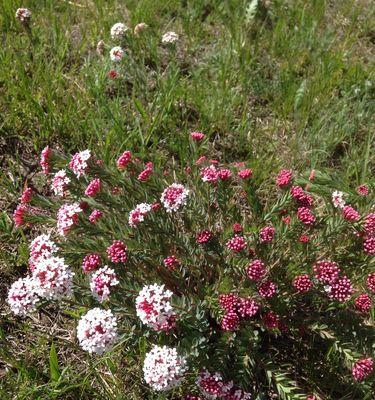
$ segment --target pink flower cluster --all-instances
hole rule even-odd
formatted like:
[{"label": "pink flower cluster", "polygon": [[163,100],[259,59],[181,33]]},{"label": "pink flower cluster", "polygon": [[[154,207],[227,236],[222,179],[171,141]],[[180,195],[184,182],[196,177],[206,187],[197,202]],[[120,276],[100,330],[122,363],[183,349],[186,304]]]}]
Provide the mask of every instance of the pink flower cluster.
[{"label": "pink flower cluster", "polygon": [[267,269],[265,268],[265,264],[260,260],[259,259],[255,259],[250,263],[246,269],[246,273],[249,278],[250,279],[254,281],[259,281],[263,279],[266,275],[267,273]]},{"label": "pink flower cluster", "polygon": [[95,178],[90,182],[85,191],[85,195],[89,197],[93,197],[95,196],[100,192],[101,188],[101,181],[99,178]]},{"label": "pink flower cluster", "polygon": [[304,224],[310,226],[314,224],[316,220],[316,218],[309,208],[307,207],[299,207],[297,211],[297,218]]},{"label": "pink flower cluster", "polygon": [[29,202],[31,201],[33,192],[31,188],[30,187],[26,187],[23,191],[21,196],[19,200],[22,204],[30,203]]},{"label": "pink flower cluster", "polygon": [[252,169],[248,168],[249,169],[243,169],[239,171],[238,170],[237,176],[240,178],[245,180],[251,178],[251,177],[253,173]]},{"label": "pink flower cluster", "polygon": [[205,398],[210,399],[235,400],[251,400],[251,395],[245,392],[241,389],[235,386],[232,381],[224,381],[222,376],[219,372],[211,373],[203,369],[200,373],[196,383]]},{"label": "pink flower cluster", "polygon": [[369,189],[366,184],[361,184],[361,185],[357,187],[357,193],[362,196],[367,196],[369,193]]},{"label": "pink flower cluster", "polygon": [[147,181],[153,172],[153,163],[151,162],[147,162],[145,168],[138,176],[138,180],[142,182],[143,182]]},{"label": "pink flower cluster", "polygon": [[375,293],[375,272],[373,272],[368,275],[366,279],[366,283],[368,288],[371,292]]},{"label": "pink flower cluster", "polygon": [[304,275],[300,275],[294,278],[293,283],[293,285],[298,292],[301,293],[305,293],[309,291],[313,286],[313,283],[310,278],[308,274],[302,274]]},{"label": "pink flower cluster", "polygon": [[191,132],[190,134],[191,138],[195,141],[200,141],[206,136],[201,132]]},{"label": "pink flower cluster", "polygon": [[270,298],[274,296],[276,294],[278,287],[275,283],[269,280],[267,280],[259,285],[258,290],[259,295],[264,298]]},{"label": "pink flower cluster", "polygon": [[226,247],[236,253],[243,251],[247,246],[246,242],[243,236],[237,235],[236,235],[230,239],[226,242]]},{"label": "pink flower cluster", "polygon": [[355,380],[357,381],[361,381],[365,379],[374,372],[374,361],[370,358],[365,358],[367,359],[362,359],[357,361],[353,366],[352,370],[352,374]]},{"label": "pink flower cluster", "polygon": [[30,313],[36,310],[36,308],[39,298],[36,291],[35,282],[30,276],[25,278],[21,278],[14,282],[11,286],[8,292],[7,301],[13,313],[20,316],[25,316]]},{"label": "pink flower cluster", "polygon": [[103,214],[102,213],[100,210],[96,209],[94,209],[90,215],[89,218],[89,222],[93,224],[94,223],[99,219],[101,218]]},{"label": "pink flower cluster", "polygon": [[156,284],[152,285],[145,285],[136,299],[136,312],[141,321],[156,331],[159,331],[163,330],[168,331],[175,326],[176,315],[170,301],[173,294],[171,291],[165,289],[164,285],[159,285]]},{"label": "pink flower cluster", "polygon": [[163,261],[163,262],[167,269],[171,270],[171,271],[176,269],[180,264],[179,260],[173,255],[166,257]]},{"label": "pink flower cluster", "polygon": [[219,303],[221,307],[225,312],[221,322],[221,326],[223,330],[230,331],[235,331],[239,326],[241,319],[244,319],[255,316],[258,312],[260,307],[253,299],[249,298],[239,298],[236,294],[230,293],[228,294],[223,294],[219,296]]},{"label": "pink flower cluster", "polygon": [[84,150],[84,151],[74,154],[69,164],[69,166],[77,177],[78,178],[83,175],[87,172],[89,167],[88,162],[91,156],[91,154],[90,150]]},{"label": "pink flower cluster", "polygon": [[112,244],[106,249],[108,257],[112,262],[117,263],[121,263],[119,262],[125,263],[127,259],[127,252],[126,254],[127,249],[125,245],[122,241],[118,240],[114,240]]},{"label": "pink flower cluster", "polygon": [[312,207],[313,203],[313,199],[312,196],[307,193],[299,186],[292,186],[290,190],[290,192],[292,196],[300,207],[304,207],[308,208]]},{"label": "pink flower cluster", "polygon": [[293,177],[292,171],[283,169],[278,174],[276,179],[276,183],[281,189],[290,185],[292,180],[292,175]]},{"label": "pink flower cluster", "polygon": [[360,218],[360,214],[352,207],[348,205],[347,205],[342,208],[343,218],[348,221],[350,222],[354,222],[359,220]]},{"label": "pink flower cluster", "polygon": [[119,284],[115,271],[107,266],[104,266],[98,270],[92,275],[90,283],[90,289],[94,296],[98,301],[102,302],[108,299],[110,294],[110,288]]},{"label": "pink flower cluster", "polygon": [[132,158],[132,155],[130,151],[126,151],[122,153],[122,154],[117,160],[117,166],[119,169],[123,169],[127,167],[127,165],[131,162]]},{"label": "pink flower cluster", "polygon": [[267,243],[271,242],[274,238],[276,231],[274,227],[270,226],[265,226],[267,227],[262,228],[259,234],[260,242],[263,243]]},{"label": "pink flower cluster", "polygon": [[372,306],[372,301],[369,295],[365,293],[361,293],[355,300],[355,307],[360,311],[364,313],[365,313],[369,312]]},{"label": "pink flower cluster", "polygon": [[196,236],[196,242],[200,244],[205,244],[209,242],[212,238],[212,233],[208,230],[203,230],[199,232],[198,232]]},{"label": "pink flower cluster", "polygon": [[97,269],[100,266],[101,262],[101,257],[98,255],[100,254],[92,253],[85,256],[82,263],[82,268],[85,273],[87,273]]},{"label": "pink flower cluster", "polygon": [[188,195],[189,194],[189,190],[185,188],[182,184],[174,183],[166,188],[163,192],[161,196],[161,202],[168,213],[169,212],[176,211],[180,209],[184,205],[186,204]]},{"label": "pink flower cluster", "polygon": [[63,204],[59,209],[57,215],[57,227],[58,231],[61,236],[65,236],[73,227],[73,226],[77,224],[79,215],[82,211],[82,209],[78,203],[74,203],[72,204]]},{"label": "pink flower cluster", "polygon": [[152,206],[149,204],[143,203],[139,203],[133,210],[129,212],[129,224],[131,227],[135,227],[140,223],[144,221],[144,219],[148,213],[152,210]]}]

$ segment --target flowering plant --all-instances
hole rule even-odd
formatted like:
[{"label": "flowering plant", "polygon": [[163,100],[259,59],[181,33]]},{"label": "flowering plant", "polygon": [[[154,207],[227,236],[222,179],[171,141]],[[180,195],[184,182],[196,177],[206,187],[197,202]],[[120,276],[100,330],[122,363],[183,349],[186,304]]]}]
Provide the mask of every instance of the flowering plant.
[{"label": "flowering plant", "polygon": [[224,165],[201,157],[183,169],[161,171],[149,162],[144,164],[129,151],[119,154],[117,159],[105,163],[88,150],[77,153],[70,160],[47,147],[42,153],[41,167],[51,191],[49,196],[36,195],[34,188],[26,188],[14,213],[15,224],[26,230],[33,226],[43,232],[30,243],[29,275],[15,282],[9,290],[8,302],[12,311],[21,316],[34,312],[50,300],[78,311],[77,338],[83,350],[98,356],[126,342],[140,349],[138,361],[143,363],[143,378],[151,391],[172,391],[171,398],[202,399],[267,399],[275,393],[282,399],[306,399],[373,398],[374,312],[375,277],[373,256],[375,252],[375,214],[371,211],[368,193],[342,186],[337,190],[337,185],[325,174],[314,170],[307,178],[283,169],[277,176],[262,180],[256,171],[243,164]]}]

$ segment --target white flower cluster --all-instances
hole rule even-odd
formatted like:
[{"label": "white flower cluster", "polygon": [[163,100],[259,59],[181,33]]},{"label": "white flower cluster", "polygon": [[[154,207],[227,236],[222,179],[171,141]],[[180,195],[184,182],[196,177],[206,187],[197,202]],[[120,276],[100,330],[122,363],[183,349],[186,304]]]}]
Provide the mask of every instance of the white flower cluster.
[{"label": "white flower cluster", "polygon": [[57,225],[58,231],[61,236],[65,236],[73,226],[77,223],[78,219],[78,214],[83,211],[78,203],[71,204],[63,204],[59,209],[57,215]]},{"label": "white flower cluster", "polygon": [[332,194],[332,202],[335,208],[342,208],[344,207],[346,203],[343,197],[344,195],[344,193],[340,191],[334,191]]},{"label": "white flower cluster", "polygon": [[170,321],[174,319],[176,314],[170,302],[173,292],[164,289],[164,285],[159,285],[156,284],[152,285],[148,285],[143,287],[136,299],[136,313],[143,323],[157,331],[167,328]]},{"label": "white flower cluster", "polygon": [[188,195],[189,195],[189,190],[185,188],[182,184],[174,183],[166,188],[163,192],[161,196],[161,201],[167,212],[177,211],[181,207],[186,204]]},{"label": "white flower cluster", "polygon": [[144,221],[144,219],[148,212],[150,212],[152,208],[150,204],[144,203],[139,203],[133,210],[129,212],[129,226],[134,227],[139,224],[139,223]]},{"label": "white flower cluster", "polygon": [[120,22],[115,24],[111,27],[110,34],[113,40],[119,39],[122,39],[127,31],[129,30],[129,27],[127,26],[123,23]]},{"label": "white flower cluster", "polygon": [[125,53],[123,49],[119,46],[114,46],[110,51],[110,59],[114,62],[119,62],[123,58]]},{"label": "white flower cluster", "polygon": [[39,260],[32,273],[32,277],[35,283],[35,290],[39,296],[48,299],[59,299],[64,296],[70,296],[72,289],[72,281],[74,274],[71,270],[68,265],[65,264],[65,259],[58,257],[52,256],[48,258]]},{"label": "white flower cluster", "polygon": [[115,271],[107,266],[104,266],[96,271],[91,277],[90,286],[91,291],[96,299],[101,302],[107,300],[110,294],[110,288],[119,284]]},{"label": "white flower cluster", "polygon": [[91,151],[88,149],[85,150],[80,152],[73,155],[71,160],[69,164],[69,166],[77,177],[78,178],[82,175],[84,175],[88,169],[89,165],[88,166],[88,161],[91,157]]},{"label": "white flower cluster", "polygon": [[35,288],[35,284],[34,280],[30,276],[25,278],[21,278],[14,282],[11,286],[8,293],[7,300],[12,312],[17,315],[24,316],[33,311],[35,311],[37,303],[39,299],[36,293]]},{"label": "white flower cluster", "polygon": [[62,197],[66,195],[67,193],[67,189],[68,185],[71,181],[69,177],[67,175],[66,170],[62,169],[56,173],[52,179],[51,188],[54,194]]},{"label": "white flower cluster", "polygon": [[179,35],[176,33],[172,31],[168,31],[170,32],[166,32],[162,37],[162,43],[167,44],[172,44],[178,41],[179,39]]},{"label": "white flower cluster", "polygon": [[26,21],[30,20],[31,16],[31,12],[29,9],[25,8],[19,8],[16,10],[16,14],[15,14],[17,19],[22,22],[26,22]]},{"label": "white flower cluster", "polygon": [[30,253],[29,262],[30,269],[33,270],[35,267],[39,260],[48,258],[55,254],[59,249],[57,245],[50,239],[50,235],[45,234],[41,234],[32,241],[29,246]]},{"label": "white flower cluster", "polygon": [[154,345],[151,351],[146,354],[143,367],[144,377],[145,381],[155,390],[160,391],[165,391],[177,386],[180,382],[186,369],[186,361],[184,357],[179,356],[176,349],[165,346],[162,347]]},{"label": "white flower cluster", "polygon": [[112,314],[111,310],[104,310],[99,308],[95,308],[88,311],[86,314],[81,317],[77,327],[77,337],[82,348],[90,353],[102,354],[113,346],[118,336],[117,331],[117,322],[116,317]]}]

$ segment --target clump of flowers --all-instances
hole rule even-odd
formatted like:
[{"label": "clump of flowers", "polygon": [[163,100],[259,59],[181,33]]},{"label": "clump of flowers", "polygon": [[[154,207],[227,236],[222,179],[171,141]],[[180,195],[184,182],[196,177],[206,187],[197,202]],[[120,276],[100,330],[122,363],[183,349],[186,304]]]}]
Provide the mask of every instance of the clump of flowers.
[{"label": "clump of flowers", "polygon": [[91,291],[96,299],[101,302],[108,300],[110,293],[110,288],[119,284],[115,271],[107,266],[104,266],[95,272],[92,276],[90,282],[90,287]]},{"label": "clump of flowers", "polygon": [[357,193],[362,196],[367,196],[369,194],[369,190],[367,185],[363,184],[361,184],[361,185],[357,187]]},{"label": "clump of flowers", "polygon": [[[334,200],[337,210],[332,205],[332,193],[337,183],[322,171],[300,175],[288,170],[280,171],[275,183],[273,174],[261,181],[265,171],[247,169],[244,162],[225,164],[197,153],[198,146],[192,144],[186,163],[173,169],[175,162],[167,159],[161,170],[151,161],[138,159],[129,149],[107,163],[98,159],[88,150],[75,154],[68,165],[63,164],[65,158],[47,147],[41,159],[42,182],[52,188],[53,195],[46,197],[38,179],[31,178],[23,187],[32,188],[37,195],[25,189],[14,214],[16,226],[25,230],[25,236],[37,231],[39,235],[31,242],[29,255],[30,275],[10,286],[7,304],[16,315],[24,316],[53,300],[55,309],[61,304],[72,308],[72,315],[81,315],[82,308],[99,301],[109,309],[92,308],[79,320],[77,330],[79,343],[85,351],[100,354],[112,347],[120,332],[126,346],[142,351],[151,340],[163,345],[145,358],[145,377],[150,393],[145,389],[144,396],[152,397],[151,392],[174,388],[185,375],[185,383],[170,396],[188,399],[200,392],[203,399],[237,400],[252,397],[269,397],[271,392],[282,398],[281,386],[291,388],[290,398],[308,398],[310,393],[318,393],[321,398],[332,398],[332,380],[339,376],[336,386],[344,385],[346,397],[374,397],[375,391],[368,385],[352,385],[353,380],[370,379],[370,362],[360,363],[345,373],[342,366],[352,364],[358,353],[371,354],[373,338],[370,328],[375,290],[375,276],[371,257],[375,252],[375,216],[369,196],[350,195],[350,205],[346,204],[342,192],[335,193]],[[333,354],[322,363],[317,361],[316,355],[324,348]],[[192,140],[203,140],[199,134],[190,136]],[[129,358],[137,357],[138,351],[130,351]],[[222,371],[226,375],[212,374],[206,371]],[[184,374],[187,363],[191,366],[189,374]]]},{"label": "clump of flowers", "polygon": [[191,132],[190,134],[191,138],[195,141],[200,141],[206,136],[201,132]]},{"label": "clump of flowers", "polygon": [[163,285],[154,284],[146,286],[141,290],[136,300],[136,312],[141,321],[156,331],[165,330],[171,330],[174,326],[176,315],[174,309],[170,301],[173,294],[171,291],[165,289]]},{"label": "clump of flowers", "polygon": [[100,355],[111,349],[111,348],[118,338],[117,327],[117,320],[110,310],[105,310],[98,308],[93,308],[83,315],[78,324],[77,329],[77,334],[78,340],[82,348],[90,353],[95,353]]},{"label": "clump of flowers", "polygon": [[147,384],[149,384],[155,391],[166,391],[179,385],[187,368],[187,366],[185,358],[179,355],[176,349],[165,346],[158,346],[154,345],[150,352],[147,353],[144,361],[143,368],[144,378]]},{"label": "clump of flowers", "polygon": [[313,284],[308,274],[304,274],[296,277],[295,278],[293,281],[293,285],[296,289],[298,292],[302,293],[307,292],[312,288]]}]

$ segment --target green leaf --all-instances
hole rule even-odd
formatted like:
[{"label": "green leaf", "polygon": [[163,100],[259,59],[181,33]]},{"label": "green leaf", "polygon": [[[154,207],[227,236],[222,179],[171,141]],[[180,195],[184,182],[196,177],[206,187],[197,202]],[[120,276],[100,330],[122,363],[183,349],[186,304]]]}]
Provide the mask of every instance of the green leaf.
[{"label": "green leaf", "polygon": [[54,345],[54,343],[51,344],[49,361],[50,367],[50,372],[51,380],[54,381],[58,381],[60,377],[60,373],[59,369],[58,360],[56,349]]}]

